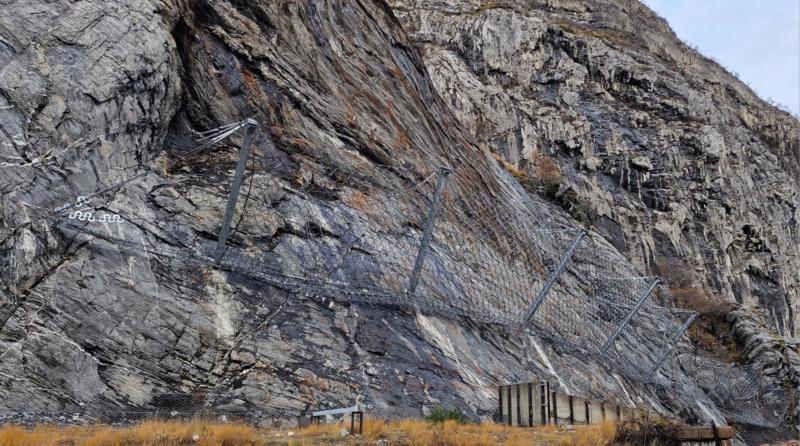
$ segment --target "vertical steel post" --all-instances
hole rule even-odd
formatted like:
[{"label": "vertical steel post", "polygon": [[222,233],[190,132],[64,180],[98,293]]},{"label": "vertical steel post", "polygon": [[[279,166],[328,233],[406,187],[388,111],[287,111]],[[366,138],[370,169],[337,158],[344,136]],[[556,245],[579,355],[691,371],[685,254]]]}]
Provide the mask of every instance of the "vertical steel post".
[{"label": "vertical steel post", "polygon": [[254,119],[247,119],[246,128],[243,142],[239,154],[239,160],[236,169],[234,179],[232,183],[222,226],[219,236],[216,249],[216,256],[218,262],[223,255],[232,219],[234,214],[243,177],[244,170],[245,170],[251,147],[258,124]]},{"label": "vertical steel post", "polygon": [[552,415],[552,410],[550,398],[550,390],[549,381],[548,381],[544,384],[546,384],[546,398],[547,408],[548,422]]},{"label": "vertical steel post", "polygon": [[544,383],[539,383],[540,399],[540,412],[541,410],[540,416],[542,425],[546,425],[549,417],[548,411],[549,403],[546,399],[546,392],[545,388],[546,384]]},{"label": "vertical steel post", "polygon": [[620,335],[631,320],[640,309],[656,287],[661,282],[657,277],[644,293],[640,296],[632,310],[629,312],[613,333],[607,340],[600,351],[600,355],[605,355],[616,339]]},{"label": "vertical steel post", "polygon": [[498,416],[499,420],[497,421],[503,422],[503,386],[499,384],[498,389],[498,403],[499,409]]},{"label": "vertical steel post", "polygon": [[517,422],[518,420],[517,426],[522,426],[521,413],[521,397],[520,384],[518,384],[514,387],[516,387],[516,399],[517,405],[516,403]]},{"label": "vertical steel post", "polygon": [[527,383],[528,389],[528,426],[533,428],[533,386],[532,382]]},{"label": "vertical steel post", "polygon": [[667,347],[661,355],[653,368],[648,375],[647,381],[650,381],[657,371],[658,371],[665,361],[677,342],[685,333],[698,316],[697,314],[692,314],[679,329],[670,341]]},{"label": "vertical steel post", "polygon": [[587,233],[585,230],[580,230],[579,233],[568,249],[564,254],[555,270],[550,274],[544,286],[528,310],[522,324],[527,325],[531,320],[553,286],[555,282],[576,250],[578,245]]},{"label": "vertical steel post", "polygon": [[557,393],[554,391],[551,392],[552,404],[552,411],[554,423],[552,424],[557,425],[558,425],[558,410],[557,397]]},{"label": "vertical steel post", "polygon": [[513,421],[512,412],[512,386],[508,384],[507,389],[507,396],[508,402],[507,400],[508,418],[508,426],[512,426]]},{"label": "vertical steel post", "polygon": [[585,406],[585,417],[586,423],[587,425],[592,424],[590,418],[590,404],[589,400],[584,402]]},{"label": "vertical steel post", "polygon": [[441,206],[442,196],[449,176],[452,171],[446,167],[441,167],[439,171],[437,182],[431,206],[424,229],[423,235],[414,266],[408,288],[407,293],[413,295],[419,283],[421,272],[433,233],[435,221]]}]

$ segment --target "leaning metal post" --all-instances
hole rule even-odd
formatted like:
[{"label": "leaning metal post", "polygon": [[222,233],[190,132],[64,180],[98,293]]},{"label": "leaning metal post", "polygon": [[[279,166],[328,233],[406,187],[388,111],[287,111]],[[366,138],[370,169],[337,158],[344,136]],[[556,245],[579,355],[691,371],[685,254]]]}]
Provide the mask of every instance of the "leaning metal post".
[{"label": "leaning metal post", "polygon": [[446,167],[440,167],[437,182],[432,203],[427,218],[421,242],[415,262],[407,292],[409,294],[414,294],[419,282],[422,268],[428,251],[433,232],[435,220],[440,209],[441,205],[441,199],[449,176],[452,170]]},{"label": "leaning metal post", "polygon": [[697,314],[692,314],[684,323],[676,333],[674,337],[671,339],[669,344],[662,354],[650,373],[648,374],[647,381],[649,381],[661,367],[674,347],[678,340],[682,339],[681,338],[698,316]]},{"label": "leaning metal post", "polygon": [[551,273],[542,289],[528,310],[522,324],[527,325],[531,320],[542,303],[569,261],[583,238],[587,235],[587,231],[583,230],[580,230],[577,236],[568,249],[564,254],[555,270]]},{"label": "leaning metal post", "polygon": [[640,297],[631,311],[626,316],[616,329],[615,331],[608,339],[601,349],[599,354],[605,355],[616,339],[620,335],[631,320],[640,309],[656,287],[660,283],[660,279],[656,278],[644,293]]},{"label": "leaning metal post", "polygon": [[246,120],[244,139],[239,154],[239,159],[232,184],[223,221],[222,227],[220,231],[216,249],[217,262],[223,255],[231,223],[237,202],[243,176],[250,150],[258,124],[254,119],[250,118]]}]

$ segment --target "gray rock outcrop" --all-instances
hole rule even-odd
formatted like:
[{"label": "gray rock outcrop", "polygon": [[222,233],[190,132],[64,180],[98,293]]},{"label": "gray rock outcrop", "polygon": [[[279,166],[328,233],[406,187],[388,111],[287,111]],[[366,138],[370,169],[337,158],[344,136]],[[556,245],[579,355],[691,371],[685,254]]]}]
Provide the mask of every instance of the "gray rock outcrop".
[{"label": "gray rock outcrop", "polygon": [[[454,169],[445,217],[436,228],[453,240],[470,240],[449,250],[444,242],[431,251],[420,294],[474,314],[510,314],[497,290],[526,285],[527,276],[513,277],[513,272],[538,273],[530,287],[541,286],[545,263],[556,261],[570,236],[539,238],[511,231],[550,223],[576,228],[588,222],[608,237],[594,237],[592,252],[579,251],[574,265],[591,267],[598,277],[634,276],[649,271],[668,276],[666,260],[685,259],[693,279],[754,307],[761,306],[774,330],[794,334],[798,318],[797,121],[766,106],[722,71],[677,43],[664,24],[637,5],[315,1],[316,2],[141,0],[128,2],[5,0],[0,16],[0,406],[5,415],[29,412],[31,417],[83,413],[112,420],[149,408],[192,410],[210,401],[217,412],[258,414],[262,422],[293,423],[313,408],[359,403],[387,416],[419,416],[435,405],[464,408],[473,417],[492,417],[496,404],[496,385],[540,376],[559,382],[569,391],[697,421],[722,418],[710,400],[673,361],[658,389],[629,380],[600,360],[585,357],[525,331],[513,331],[477,317],[467,318],[393,305],[401,298],[429,204],[430,179],[441,165]],[[216,239],[236,161],[237,139],[195,154],[193,141],[199,132],[254,116],[261,123],[230,241],[231,251],[259,259],[257,275],[196,261]],[[118,214],[126,221],[93,225],[96,237],[66,228],[51,210],[92,195],[90,207],[98,213]],[[581,299],[593,293],[577,269],[567,273],[552,294],[553,302]],[[643,16],[662,32],[635,39],[637,28],[598,27],[583,24],[588,19],[644,27],[631,18]],[[343,280],[351,284],[350,296],[388,289],[376,306],[351,298],[338,287]],[[517,249],[529,263],[506,265],[498,260]],[[543,175],[544,155],[556,162],[557,176]],[[661,353],[643,342],[642,361]],[[756,361],[774,349],[748,348]],[[486,276],[471,252],[498,275]],[[502,155],[508,166],[497,163],[488,148]],[[485,300],[458,302],[459,293]],[[482,240],[474,228],[493,228]],[[790,366],[777,380],[793,380]]]}]

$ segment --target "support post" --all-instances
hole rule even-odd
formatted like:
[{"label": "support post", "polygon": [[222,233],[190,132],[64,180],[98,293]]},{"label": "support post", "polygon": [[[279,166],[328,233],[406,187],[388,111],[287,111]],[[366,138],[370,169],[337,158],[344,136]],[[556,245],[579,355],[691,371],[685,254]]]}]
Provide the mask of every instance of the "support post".
[{"label": "support post", "polygon": [[644,293],[640,296],[632,310],[629,312],[613,333],[604,344],[600,351],[600,355],[604,356],[617,338],[620,336],[625,328],[640,309],[656,287],[661,282],[657,277]]},{"label": "support post", "polygon": [[720,437],[718,429],[714,420],[711,420],[711,425],[714,438],[715,442],[715,446],[722,446],[722,441]]},{"label": "support post", "polygon": [[648,382],[661,367],[674,347],[677,342],[685,333],[698,316],[697,314],[692,314],[683,324],[670,341],[670,343],[661,355],[653,368],[648,375],[647,380]]},{"label": "support post", "polygon": [[564,254],[555,270],[550,274],[544,286],[528,310],[522,323],[526,326],[531,320],[553,286],[565,267],[567,263],[571,258],[581,241],[587,233],[585,230],[581,230],[568,249]]},{"label": "support post", "polygon": [[501,423],[504,421],[503,416],[503,385],[499,385],[498,388],[498,401],[499,409],[498,416],[499,420]]},{"label": "support post", "polygon": [[528,389],[528,426],[533,428],[533,386],[532,382],[527,383]]},{"label": "support post", "polygon": [[508,418],[508,426],[512,426],[513,421],[512,412],[512,386],[508,384],[507,389],[507,396],[508,402],[507,400]]},{"label": "support post", "polygon": [[549,413],[548,412],[549,405],[549,401],[546,400],[546,396],[545,383],[539,383],[540,390],[540,412],[541,424],[544,425],[548,424]]},{"label": "support post", "polygon": [[427,218],[421,242],[415,262],[408,288],[407,293],[413,295],[418,285],[425,258],[427,254],[432,236],[436,218],[441,206],[442,195],[446,186],[449,175],[452,171],[446,167],[441,167],[438,174],[438,177],[433,199]]},{"label": "support post", "polygon": [[514,387],[516,387],[516,399],[517,405],[516,403],[517,422],[517,426],[522,426],[521,411],[521,397],[520,384],[518,384]]},{"label": "support post", "polygon": [[584,401],[585,409],[585,420],[587,425],[592,424],[590,418],[591,414],[590,407],[590,402],[588,401]]},{"label": "support post", "polygon": [[254,136],[258,125],[257,121],[249,118],[246,123],[244,139],[239,154],[239,160],[236,169],[229,196],[221,230],[220,231],[216,249],[216,258],[218,262],[223,255],[231,223],[238,199],[239,192]]}]

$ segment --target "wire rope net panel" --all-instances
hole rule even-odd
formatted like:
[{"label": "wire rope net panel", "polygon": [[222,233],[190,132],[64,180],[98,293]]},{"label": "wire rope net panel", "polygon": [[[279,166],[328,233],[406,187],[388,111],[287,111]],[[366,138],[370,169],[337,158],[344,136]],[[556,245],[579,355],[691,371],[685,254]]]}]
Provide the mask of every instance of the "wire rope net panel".
[{"label": "wire rope net panel", "polygon": [[542,258],[536,255],[524,229],[515,225],[515,219],[510,215],[504,215],[504,211],[474,196],[469,201],[457,191],[453,191],[448,198],[436,222],[433,241],[422,271],[422,279],[416,295],[423,305],[430,306],[444,303],[452,312],[484,322],[510,324],[518,322],[535,295],[531,285],[537,277],[541,277],[545,271]]},{"label": "wire rope net panel", "polygon": [[[97,249],[117,249],[150,262],[166,262],[176,269],[198,264],[254,278],[301,297],[385,305],[512,327],[527,326],[554,344],[593,358],[637,382],[648,383],[664,361],[670,369],[676,365],[668,356],[690,313],[670,307],[670,301],[647,296],[654,278],[640,277],[624,258],[595,235],[581,239],[582,229],[562,222],[548,207],[513,186],[495,196],[475,184],[459,180],[458,171],[439,195],[435,170],[420,171],[396,166],[372,167],[376,177],[392,179],[378,184],[369,175],[332,169],[312,174],[303,169],[283,177],[259,172],[258,205],[248,205],[250,186],[237,213],[239,222],[247,215],[265,228],[251,241],[235,225],[229,246],[217,257],[213,231],[219,230],[214,219],[203,232],[197,225],[175,235],[153,231],[141,217],[117,210],[99,195],[122,190],[140,176],[69,203],[53,212],[70,229],[97,240],[90,247]],[[168,165],[197,153],[231,135],[242,123],[235,123],[208,133],[197,148],[187,151]],[[775,399],[767,392],[760,407],[768,411]],[[741,392],[729,392],[719,398],[743,397]],[[192,400],[163,398],[164,408],[172,402]],[[539,303],[530,320],[526,317],[534,303]],[[425,246],[426,229],[431,226],[429,245]],[[419,284],[414,288],[412,278],[419,272]],[[63,321],[65,330],[75,326]],[[439,201],[438,214],[431,209]]]},{"label": "wire rope net panel", "polygon": [[792,393],[788,390],[775,385],[775,383],[765,377],[761,369],[756,365],[740,365],[728,364],[709,358],[686,353],[678,355],[678,360],[681,366],[714,401],[729,421],[774,428],[784,422],[791,404]]}]

